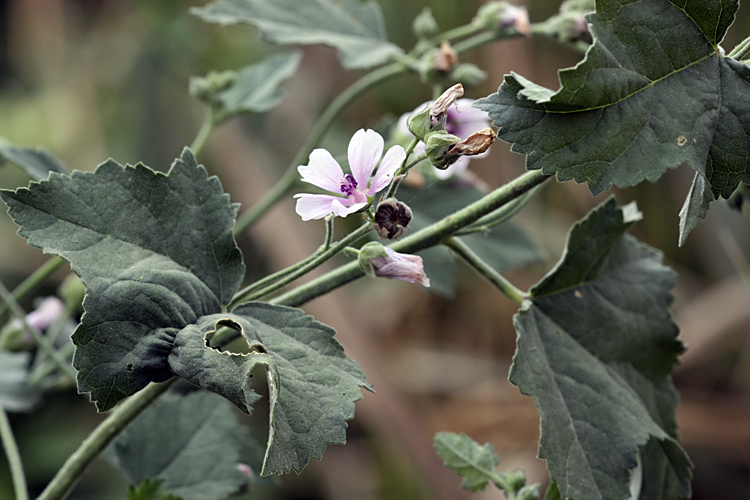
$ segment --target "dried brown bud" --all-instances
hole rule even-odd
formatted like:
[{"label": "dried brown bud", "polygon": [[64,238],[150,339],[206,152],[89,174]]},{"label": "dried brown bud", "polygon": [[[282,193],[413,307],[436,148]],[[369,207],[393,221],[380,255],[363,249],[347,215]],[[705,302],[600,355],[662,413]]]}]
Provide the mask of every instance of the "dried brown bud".
[{"label": "dried brown bud", "polygon": [[451,46],[449,41],[446,40],[442,42],[439,52],[435,55],[434,66],[436,70],[447,73],[453,70],[456,66],[458,62],[458,54]]},{"label": "dried brown bud", "polygon": [[375,220],[373,226],[381,239],[397,239],[402,235],[412,218],[412,213],[408,206],[401,202],[399,202],[393,198],[389,198],[380,203],[375,214]]},{"label": "dried brown bud", "polygon": [[459,155],[464,156],[477,155],[485,152],[496,139],[496,134],[490,127],[485,127],[485,128],[469,136],[467,139],[462,142],[454,144],[448,147],[446,151],[447,155]]},{"label": "dried brown bud", "polygon": [[430,109],[430,128],[437,126],[445,117],[447,111],[455,101],[464,95],[464,90],[462,84],[459,83],[446,90],[432,105]]}]

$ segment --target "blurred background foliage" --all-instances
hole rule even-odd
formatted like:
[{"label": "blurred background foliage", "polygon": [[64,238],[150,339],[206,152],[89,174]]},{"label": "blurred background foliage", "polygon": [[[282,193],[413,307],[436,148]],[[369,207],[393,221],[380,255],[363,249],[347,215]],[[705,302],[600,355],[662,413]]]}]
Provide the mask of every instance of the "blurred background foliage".
[{"label": "blurred background foliage", "polygon": [[[516,307],[462,266],[454,299],[435,296],[403,283],[362,280],[306,306],[306,310],[337,329],[348,354],[358,361],[379,393],[366,395],[350,425],[346,447],[328,447],[322,462],[312,463],[300,476],[291,475],[256,486],[242,498],[332,499],[460,499],[470,495],[458,489],[460,479],[441,465],[431,449],[431,436],[439,430],[465,432],[481,443],[488,441],[497,449],[504,468],[524,468],[530,481],[546,481],[544,463],[535,458],[539,419],[531,402],[506,381],[516,339],[511,319]],[[203,117],[202,105],[188,96],[188,78],[215,70],[235,69],[258,61],[280,48],[263,43],[252,27],[207,25],[187,13],[190,6],[205,4],[194,0],[100,0],[0,0],[0,136],[19,147],[44,147],[72,169],[91,170],[110,156],[122,164],[142,162],[163,172],[197,133]],[[678,213],[693,175],[686,169],[675,169],[656,183],[613,192],[622,204],[635,199],[646,216],[632,232],[665,253],[665,261],[679,272],[674,313],[688,348],[674,378],[683,398],[678,413],[681,439],[695,463],[694,499],[744,498],[750,491],[750,367],[747,217],[718,202],[681,249],[677,247]],[[199,159],[244,209],[258,199],[282,173],[326,104],[363,73],[342,71],[332,48],[308,47],[299,73],[285,84],[284,102],[268,114],[243,116],[217,129]],[[32,493],[37,493],[91,429],[103,418],[86,399],[71,392],[51,394],[35,413],[12,415]],[[559,256],[569,226],[612,192],[592,198],[585,186],[570,183],[550,185],[517,217],[550,258],[545,263],[511,273],[511,281],[524,288],[535,282]],[[466,93],[476,99],[494,91],[511,69],[549,88],[558,88],[557,69],[574,65],[582,55],[551,40],[516,39],[484,47],[463,57],[489,72],[487,81]],[[310,253],[322,239],[323,223],[301,223],[289,197],[239,240],[252,278],[292,263]],[[430,98],[431,89],[414,75],[396,79],[355,102],[326,136],[325,145],[340,153],[356,128],[382,126]],[[470,21],[481,1],[380,0],[391,40],[409,49],[415,41],[410,22],[427,5],[444,30]],[[15,234],[16,227],[5,215],[0,220],[0,279],[11,288],[48,258]],[[101,459],[89,470],[70,498],[79,499],[123,498],[128,485]],[[489,158],[471,163],[473,171],[493,188],[523,172],[523,158],[510,152],[507,144],[496,143]],[[723,44],[727,52],[750,32],[750,10],[743,9]],[[542,21],[557,11],[559,0],[528,0],[531,22]],[[28,177],[13,166],[0,167],[0,188],[26,186]],[[0,500],[13,498],[5,456],[0,457]],[[52,295],[68,269],[58,272],[35,296]],[[262,434],[266,425],[261,412],[243,420]],[[475,499],[504,498],[493,489],[472,495]]]}]

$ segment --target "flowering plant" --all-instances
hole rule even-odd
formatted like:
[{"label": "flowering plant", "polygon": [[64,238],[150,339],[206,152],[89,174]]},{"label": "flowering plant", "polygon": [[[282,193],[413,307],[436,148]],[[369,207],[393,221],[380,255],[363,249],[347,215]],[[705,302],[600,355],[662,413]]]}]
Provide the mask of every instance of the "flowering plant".
[{"label": "flowering plant", "polygon": [[[408,51],[387,38],[383,14],[375,1],[215,0],[190,12],[207,23],[254,25],[266,41],[279,45],[327,45],[335,49],[344,68],[365,73],[328,103],[278,181],[255,200],[250,194],[265,178],[253,169],[253,183],[236,183],[248,170],[225,170],[234,202],[213,170],[241,155],[257,163],[284,156],[297,137],[269,121],[220,133],[218,126],[241,114],[267,112],[283,102],[283,83],[310,70],[299,63],[316,52],[277,52],[249,66],[193,78],[186,87],[204,106],[204,120],[189,147],[183,147],[166,172],[110,159],[89,170],[71,172],[48,152],[0,143],[0,162],[22,168],[0,193],[20,236],[52,257],[11,291],[4,284],[15,270],[4,269],[0,287],[0,434],[17,500],[66,498],[98,456],[105,457],[128,483],[118,495],[132,499],[217,500],[260,495],[268,485],[262,478],[302,470],[331,444],[343,444],[356,404],[377,380],[383,409],[362,433],[397,432],[404,451],[423,458],[419,446],[431,446],[472,492],[494,484],[512,499],[676,499],[690,496],[693,466],[678,438],[676,418],[678,399],[671,375],[684,348],[670,310],[675,276],[658,251],[627,234],[643,216],[634,202],[620,204],[610,196],[570,226],[557,264],[549,263],[530,231],[552,241],[563,218],[537,194],[554,180],[585,182],[592,194],[654,181],[676,165],[694,178],[679,216],[680,245],[722,196],[741,208],[750,180],[747,40],[728,53],[719,45],[739,8],[738,0],[566,0],[555,16],[532,24],[525,9],[502,1],[485,1],[468,24],[443,31],[428,8],[412,24],[417,43]],[[444,319],[463,303],[486,303],[490,288],[512,303],[516,315],[499,319],[492,301],[492,332],[516,341],[508,378],[489,378],[492,387],[508,382],[532,399],[540,417],[539,459],[544,460],[546,492],[527,482],[524,471],[500,471],[498,453],[464,434],[441,432],[425,439],[426,421],[412,427],[392,399],[386,372],[401,380],[393,350],[406,357],[413,324],[455,343],[432,369],[409,372],[420,384],[432,376],[438,399],[446,399],[453,374],[476,373],[481,362],[461,367],[454,346],[471,347],[475,330]],[[50,394],[74,388],[109,416],[93,425],[90,435],[41,486],[29,483],[14,431],[24,413],[50,411]],[[560,89],[547,89],[515,73],[506,75],[495,92],[477,99],[462,98],[488,75],[462,55],[484,45],[529,37],[548,37],[583,53],[579,65],[560,71]],[[387,116],[399,116],[415,102],[428,100],[396,122],[359,115],[339,126],[349,140],[344,163],[332,124],[357,97],[397,77],[415,73],[427,87]],[[469,183],[404,181],[420,170],[441,179],[462,174],[471,156],[486,157],[508,182],[481,189]],[[341,308],[339,333],[300,308],[364,276],[377,278],[334,298]],[[304,85],[305,97],[283,113],[299,130],[306,127],[305,105],[317,94],[311,77]],[[513,179],[510,159],[488,155],[499,137],[525,158],[524,172]],[[401,293],[442,295],[435,314],[417,314]],[[454,478],[431,470],[424,482],[436,498],[453,496],[441,483]],[[511,272],[532,263],[549,270],[520,288]],[[158,47],[195,47],[195,34],[177,22],[165,32],[184,41]],[[294,201],[297,216],[291,229],[268,214]],[[376,359],[383,336],[371,342],[371,324],[392,332],[393,343]],[[48,298],[27,314],[23,309],[42,284]],[[490,285],[456,277],[460,261]],[[459,381],[460,407],[466,414],[467,388],[484,384]],[[71,271],[54,291],[55,273],[67,262]],[[262,397],[267,418],[247,417]],[[446,302],[467,288],[474,300]],[[145,2],[137,9],[162,9],[162,2]],[[153,98],[149,92],[148,123],[154,125]],[[344,349],[357,354],[370,379]],[[141,77],[153,65],[133,64]],[[308,229],[321,241],[308,246]],[[534,213],[517,225],[526,206]],[[303,185],[327,192],[300,193]],[[148,16],[154,26],[165,18]]]}]

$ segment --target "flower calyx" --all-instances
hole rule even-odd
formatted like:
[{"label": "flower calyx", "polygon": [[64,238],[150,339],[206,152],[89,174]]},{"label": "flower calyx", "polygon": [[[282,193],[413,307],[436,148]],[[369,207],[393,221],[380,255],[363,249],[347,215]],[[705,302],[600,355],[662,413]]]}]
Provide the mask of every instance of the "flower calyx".
[{"label": "flower calyx", "polygon": [[405,204],[398,201],[394,198],[388,198],[379,204],[375,213],[373,227],[381,239],[397,239],[401,237],[406,229],[412,218],[412,210]]}]

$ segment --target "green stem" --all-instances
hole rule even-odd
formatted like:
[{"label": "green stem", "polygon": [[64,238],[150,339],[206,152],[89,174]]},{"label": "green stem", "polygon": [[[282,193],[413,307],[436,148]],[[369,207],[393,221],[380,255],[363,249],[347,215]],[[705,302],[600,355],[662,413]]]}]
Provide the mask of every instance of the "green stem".
[{"label": "green stem", "polygon": [[205,108],[204,120],[195,138],[190,146],[190,149],[196,157],[203,148],[215,125],[214,121],[213,110],[209,104]]},{"label": "green stem", "polygon": [[228,307],[230,311],[240,303],[259,299],[277,290],[321,265],[344,249],[347,246],[355,242],[372,230],[371,224],[367,223],[358,228],[341,240],[330,246],[327,250],[314,254],[314,258],[305,260],[303,265],[295,264],[294,269],[281,279],[270,285],[253,293],[239,292],[233,299]]},{"label": "green stem", "polygon": [[10,309],[14,316],[22,322],[25,330],[31,333],[40,349],[51,358],[62,372],[75,380],[76,376],[76,372],[68,360],[64,358],[60,352],[56,350],[48,338],[44,335],[35,327],[29,324],[27,320],[24,312],[5,285],[0,281],[0,297]]},{"label": "green stem", "polygon": [[0,441],[5,452],[9,464],[16,500],[28,500],[28,494],[24,471],[20,455],[6,411],[0,405]]},{"label": "green stem", "polygon": [[[12,294],[14,301],[21,301],[29,294],[35,290],[39,286],[65,263],[65,260],[60,257],[52,257],[39,267],[13,290]],[[6,302],[0,305],[0,321],[4,320],[10,309]]]},{"label": "green stem", "polygon": [[124,401],[84,440],[76,451],[72,454],[38,498],[36,500],[57,500],[65,498],[72,487],[88,466],[124,428],[158,397],[168,389],[178,378],[173,378],[166,382],[158,384],[152,383]]},{"label": "green stem", "polygon": [[335,218],[331,213],[325,218],[326,230],[326,234],[324,244],[322,248],[324,251],[329,249],[332,243],[334,234],[334,226]]},{"label": "green stem", "polygon": [[[538,170],[534,170],[525,173],[512,181],[488,194],[479,200],[429,226],[406,237],[390,246],[393,250],[405,253],[413,253],[438,244],[462,228],[471,224],[483,216],[510,202],[536,186],[552,178]],[[356,262],[352,262],[270,300],[271,303],[298,306],[356,279],[363,275]]]},{"label": "green stem", "polygon": [[354,100],[371,88],[397,76],[404,74],[409,70],[401,63],[393,63],[377,69],[359,79],[341,93],[329,104],[308,135],[305,142],[289,165],[285,173],[275,186],[270,190],[257,202],[238,218],[234,230],[235,235],[241,233],[261,217],[264,213],[284,196],[290,188],[294,186],[298,179],[297,166],[303,164],[311,152],[319,143],[337,116]]},{"label": "green stem", "polygon": [[478,272],[482,276],[492,284],[509,299],[520,306],[527,295],[517,288],[475,253],[463,242],[457,238],[453,237],[448,237],[443,243],[455,252]]},{"label": "green stem", "polygon": [[736,60],[743,60],[750,52],[750,36],[738,44],[727,56]]}]

